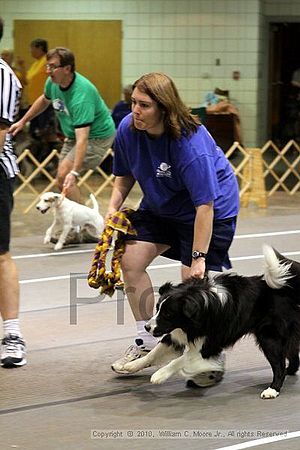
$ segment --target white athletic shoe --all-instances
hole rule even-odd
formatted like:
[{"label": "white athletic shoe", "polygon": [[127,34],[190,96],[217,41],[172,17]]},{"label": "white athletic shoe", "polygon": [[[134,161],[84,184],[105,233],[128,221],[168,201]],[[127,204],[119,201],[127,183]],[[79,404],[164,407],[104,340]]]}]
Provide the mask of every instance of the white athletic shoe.
[{"label": "white athletic shoe", "polygon": [[117,373],[122,374],[127,374],[131,373],[127,371],[124,368],[125,364],[147,355],[148,352],[149,354],[150,349],[146,349],[143,345],[143,340],[141,339],[136,339],[134,344],[128,347],[123,356],[114,362],[111,366],[112,370]]},{"label": "white athletic shoe", "polygon": [[9,334],[2,339],[1,346],[1,366],[5,368],[10,368],[22,366],[26,364],[26,346],[24,340],[17,335]]}]

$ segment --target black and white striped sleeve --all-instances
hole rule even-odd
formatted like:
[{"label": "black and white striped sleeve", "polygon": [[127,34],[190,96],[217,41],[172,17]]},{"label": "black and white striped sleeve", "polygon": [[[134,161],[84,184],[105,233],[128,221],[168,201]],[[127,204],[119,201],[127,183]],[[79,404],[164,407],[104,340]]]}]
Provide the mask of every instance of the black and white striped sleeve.
[{"label": "black and white striped sleeve", "polygon": [[[5,128],[9,128],[16,118],[18,113],[22,87],[20,82],[10,67],[0,58],[0,125]],[[14,156],[12,138],[10,134],[6,132],[5,140],[3,148],[0,148],[0,166],[5,172],[8,178],[12,178],[18,173],[18,169],[15,154]]]},{"label": "black and white striped sleeve", "polygon": [[2,61],[0,59],[0,122],[9,126],[13,123],[16,117],[18,111],[20,95],[21,91],[20,86],[16,77],[12,70]]}]

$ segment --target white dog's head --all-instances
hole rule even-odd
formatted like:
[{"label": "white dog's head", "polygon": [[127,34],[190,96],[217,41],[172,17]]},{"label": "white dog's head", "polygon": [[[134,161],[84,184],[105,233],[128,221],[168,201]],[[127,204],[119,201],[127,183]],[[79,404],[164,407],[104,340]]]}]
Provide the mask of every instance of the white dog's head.
[{"label": "white dog's head", "polygon": [[53,207],[57,207],[61,201],[61,194],[56,193],[52,192],[47,192],[43,194],[42,194],[40,198],[40,200],[36,206],[37,211],[38,210],[43,214],[45,214],[49,209]]}]

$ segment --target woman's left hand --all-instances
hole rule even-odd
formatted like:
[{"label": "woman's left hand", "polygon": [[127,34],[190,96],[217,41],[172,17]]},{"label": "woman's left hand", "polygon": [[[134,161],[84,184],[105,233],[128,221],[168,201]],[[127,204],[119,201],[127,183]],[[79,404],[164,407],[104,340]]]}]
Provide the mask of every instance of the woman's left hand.
[{"label": "woman's left hand", "polygon": [[205,259],[201,257],[197,259],[192,261],[191,269],[190,272],[190,276],[196,277],[201,279],[204,278],[206,268]]}]

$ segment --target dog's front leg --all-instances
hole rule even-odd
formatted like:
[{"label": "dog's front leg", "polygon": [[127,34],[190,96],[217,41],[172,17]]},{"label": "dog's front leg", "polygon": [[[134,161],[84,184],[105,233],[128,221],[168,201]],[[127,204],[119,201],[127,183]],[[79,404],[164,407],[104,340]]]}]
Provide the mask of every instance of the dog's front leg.
[{"label": "dog's front leg", "polygon": [[184,368],[185,364],[185,362],[186,354],[183,354],[183,355],[173,360],[165,366],[156,371],[151,377],[150,381],[154,384],[159,384],[163,383],[169,378],[173,375],[177,373]]},{"label": "dog's front leg", "polygon": [[189,349],[180,357],[174,360],[154,373],[151,378],[151,382],[155,384],[159,384],[164,382],[171,376],[179,372],[186,378],[188,376],[192,376],[203,372],[220,370],[220,363],[216,358],[203,359],[203,358],[200,352],[203,343],[203,339],[199,339],[195,344],[189,344]]},{"label": "dog's front leg", "polygon": [[214,357],[207,358],[203,358],[197,346],[192,346],[186,354],[186,358],[184,367],[181,371],[182,376],[189,379],[196,375],[204,372],[219,371],[223,372],[224,368],[222,362],[218,356]]},{"label": "dog's front leg", "polygon": [[131,362],[129,362],[124,365],[124,369],[129,373],[134,373],[151,366],[156,366],[169,361],[177,356],[178,356],[178,351],[172,345],[168,345],[162,341],[157,344],[148,354]]},{"label": "dog's front leg", "polygon": [[66,238],[72,227],[72,223],[70,222],[71,223],[66,223],[64,224],[62,232],[54,248],[56,250],[58,250],[62,248],[66,240]]},{"label": "dog's front leg", "polygon": [[46,231],[44,239],[44,244],[46,244],[50,243],[53,231],[56,225],[56,220],[54,219],[53,223],[51,225]]},{"label": "dog's front leg", "polygon": [[[185,333],[183,333],[181,329],[176,329],[170,335],[166,335],[163,339],[166,339],[166,343],[167,342],[173,339],[174,351],[177,345],[177,357],[180,350],[180,356],[172,360],[171,362],[154,373],[151,378],[151,382],[154,384],[159,384],[164,382],[171,376],[182,370],[186,365],[186,359],[188,356],[191,347],[189,346],[187,352],[183,353],[184,350],[188,344],[187,341],[187,337]],[[199,351],[203,344],[203,339],[197,341],[197,351]],[[195,344],[191,346],[195,349]]]}]

